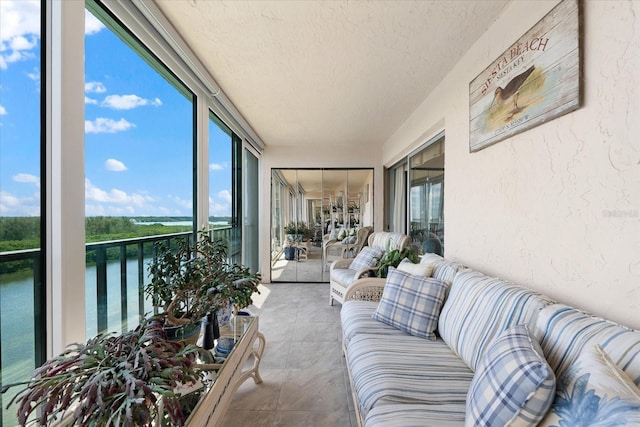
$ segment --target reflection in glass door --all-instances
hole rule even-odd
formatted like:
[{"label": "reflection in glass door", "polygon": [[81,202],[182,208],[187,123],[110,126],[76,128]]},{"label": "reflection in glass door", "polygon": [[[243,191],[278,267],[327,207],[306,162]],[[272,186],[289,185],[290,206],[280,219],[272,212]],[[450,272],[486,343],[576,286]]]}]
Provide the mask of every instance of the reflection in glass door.
[{"label": "reflection in glass door", "polygon": [[408,212],[410,228],[409,232],[413,242],[422,253],[436,253],[440,255],[444,255],[444,220],[443,216],[444,194],[444,136],[440,136],[434,143],[428,143],[427,147],[410,156],[409,161],[409,179],[410,183],[409,196],[409,212]]},{"label": "reflection in glass door", "polygon": [[327,282],[329,278],[329,263],[335,259],[334,252],[343,257],[343,251],[326,251],[330,244],[343,244],[337,238],[330,239],[331,235],[343,230],[343,234],[356,234],[356,230],[365,226],[373,226],[373,169],[272,169],[271,192],[272,211],[271,222],[271,280],[277,282]]}]

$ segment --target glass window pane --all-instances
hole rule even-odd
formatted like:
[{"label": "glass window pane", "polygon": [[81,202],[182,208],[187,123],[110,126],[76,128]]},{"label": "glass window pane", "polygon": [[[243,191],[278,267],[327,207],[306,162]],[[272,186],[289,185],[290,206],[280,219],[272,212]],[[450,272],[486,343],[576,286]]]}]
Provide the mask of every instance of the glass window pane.
[{"label": "glass window pane", "polygon": [[[44,319],[40,244],[41,222],[41,119],[40,115],[41,97],[41,1],[0,1],[0,232],[0,383],[8,384],[28,379],[36,365],[44,356],[44,324],[36,324],[36,319]],[[18,389],[14,388],[0,396],[2,411],[1,425],[17,425],[14,405],[7,410],[7,405]]]},{"label": "glass window pane", "polygon": [[443,190],[444,180],[444,136],[431,143],[428,143],[427,147],[410,157],[409,161],[410,167],[410,193],[409,206],[410,234],[414,243],[422,253],[431,252],[443,255],[444,251],[444,227],[443,212],[444,194]]},{"label": "glass window pane", "polygon": [[[141,236],[155,236],[178,232],[193,232],[194,162],[194,95],[123,27],[93,2],[87,2],[90,13],[86,13],[85,52],[85,163],[87,259],[86,279],[87,293],[87,337],[103,330],[117,331],[135,328],[139,320],[139,316],[151,310],[149,302],[141,303],[138,288],[147,282],[146,260],[152,255],[153,242],[140,244]],[[115,244],[115,240],[127,242]]]},{"label": "glass window pane", "polygon": [[213,233],[215,237],[226,241],[228,246],[228,255],[231,262],[242,264],[242,226],[241,222],[242,214],[241,204],[243,199],[242,188],[242,139],[236,134],[214,114],[210,111],[209,121],[209,224],[214,229]]}]

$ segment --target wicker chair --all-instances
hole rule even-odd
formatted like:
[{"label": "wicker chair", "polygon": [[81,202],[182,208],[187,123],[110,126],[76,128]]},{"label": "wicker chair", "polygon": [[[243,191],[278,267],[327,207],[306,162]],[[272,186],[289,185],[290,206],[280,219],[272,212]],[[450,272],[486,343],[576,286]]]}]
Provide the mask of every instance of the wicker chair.
[{"label": "wicker chair", "polygon": [[[349,268],[354,258],[343,258],[335,261],[331,264],[330,271],[330,289],[329,304],[333,305],[334,300],[343,303],[348,288],[354,284],[361,278],[368,277],[370,272],[375,272],[377,269],[376,265],[370,268],[355,270]],[[411,238],[405,234],[388,232],[373,232],[368,239],[368,246],[378,250],[382,253],[388,249],[402,249],[411,244]]]},{"label": "wicker chair", "polygon": [[357,230],[355,242],[346,244],[342,241],[332,241],[326,244],[323,249],[324,262],[325,266],[330,264],[337,259],[346,258],[352,258],[356,256],[367,242],[369,236],[373,231],[372,227],[368,226],[366,227],[362,227]]}]

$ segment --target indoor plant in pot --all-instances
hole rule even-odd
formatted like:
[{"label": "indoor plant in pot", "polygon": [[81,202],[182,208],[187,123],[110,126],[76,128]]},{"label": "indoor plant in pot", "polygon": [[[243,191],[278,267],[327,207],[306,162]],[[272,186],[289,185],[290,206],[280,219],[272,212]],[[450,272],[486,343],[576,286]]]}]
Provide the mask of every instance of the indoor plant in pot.
[{"label": "indoor plant in pot", "polygon": [[378,264],[378,268],[376,272],[377,277],[386,278],[390,266],[397,267],[404,258],[408,258],[413,263],[419,262],[418,256],[415,250],[410,245],[401,250],[397,249],[391,250],[388,248],[380,258]]},{"label": "indoor plant in pot", "polygon": [[88,340],[86,344],[73,344],[58,356],[50,359],[34,371],[31,379],[24,383],[3,387],[3,391],[9,387],[19,385],[25,386],[14,398],[18,403],[17,417],[20,424],[53,425],[61,420],[63,425],[151,425],[153,421],[162,420],[162,424],[183,425],[187,417],[183,404],[180,393],[176,391],[179,386],[194,383],[202,377],[197,368],[198,359],[208,362],[212,360],[210,353],[191,345],[167,340],[159,318],[153,317],[143,321],[136,329],[119,335],[101,334]]},{"label": "indoor plant in pot", "polygon": [[295,259],[296,251],[296,245],[304,240],[309,238],[310,230],[305,221],[292,221],[286,225],[283,229],[286,235],[286,242],[284,248],[285,260],[291,260]]},{"label": "indoor plant in pot", "polygon": [[149,266],[151,280],[144,288],[145,293],[152,299],[154,306],[158,308],[165,321],[165,325],[169,330],[176,328],[182,331],[178,333],[177,338],[187,338],[191,331],[194,335],[198,328],[198,324],[203,317],[231,304],[242,304],[247,305],[251,303],[251,294],[258,291],[257,286],[261,278],[260,273],[252,273],[246,268],[229,261],[227,257],[227,244],[222,240],[212,238],[205,230],[198,232],[196,241],[180,240],[175,251],[163,244],[157,246],[157,254]]}]

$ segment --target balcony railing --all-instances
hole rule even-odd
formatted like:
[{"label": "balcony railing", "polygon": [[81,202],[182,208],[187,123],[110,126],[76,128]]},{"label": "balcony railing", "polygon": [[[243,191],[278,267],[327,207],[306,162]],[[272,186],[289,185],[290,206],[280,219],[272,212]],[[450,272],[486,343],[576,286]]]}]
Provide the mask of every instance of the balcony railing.
[{"label": "balcony railing", "polygon": [[[185,232],[93,243],[87,243],[86,248],[87,270],[87,283],[94,280],[91,276],[95,268],[95,306],[87,306],[87,313],[96,313],[94,325],[87,324],[87,331],[105,332],[109,330],[109,297],[114,288],[119,287],[120,330],[124,331],[134,328],[146,313],[150,304],[145,304],[145,297],[142,291],[147,279],[147,270],[146,265],[154,255],[154,247],[157,242],[162,242],[170,247],[174,247],[179,239],[194,239],[193,232]],[[42,315],[41,310],[44,294],[44,285],[40,276],[40,248],[0,253],[0,266],[13,262],[30,262],[32,266],[33,286],[23,292],[33,292],[33,310],[28,310],[24,313],[33,313],[33,319],[22,320],[35,326]],[[211,230],[211,237],[227,241],[227,253],[231,261],[240,262],[242,245],[238,228],[224,227]],[[45,328],[38,326],[34,327],[35,354],[43,354],[44,349],[40,347],[45,341],[44,337],[37,335],[44,333]],[[133,302],[139,320],[133,324],[129,312]],[[14,332],[3,329],[3,319],[0,315],[0,335]],[[131,280],[131,265],[137,266],[135,280]],[[133,288],[138,295],[134,302],[129,296]],[[93,293],[88,286],[87,295]],[[0,365],[3,357],[0,353]]]},{"label": "balcony railing", "polygon": [[[170,247],[175,247],[178,239],[194,239],[193,232],[177,233],[86,244],[86,285],[87,301],[93,301],[95,295],[95,304],[87,304],[87,337],[99,332],[120,330],[124,331],[135,328],[144,315],[151,311],[151,304],[145,297],[143,290],[148,274],[146,264],[154,257],[154,248],[157,242],[162,242]],[[0,266],[19,261],[29,268],[30,275],[17,281],[9,279],[9,275],[0,275],[0,284],[18,294],[21,306],[28,300],[33,308],[23,306],[15,310],[15,314],[21,318],[11,323],[29,326],[23,330],[14,330],[14,326],[4,324],[0,316],[0,342],[21,334],[29,334],[21,340],[22,348],[4,355],[0,351],[0,384],[18,380],[44,361],[46,342],[46,328],[41,322],[45,297],[43,276],[40,266],[40,249],[0,252]],[[211,230],[212,237],[227,242],[227,253],[231,261],[241,262],[241,248],[240,229],[232,227],[224,227]],[[0,404],[6,404],[0,394]]]}]

